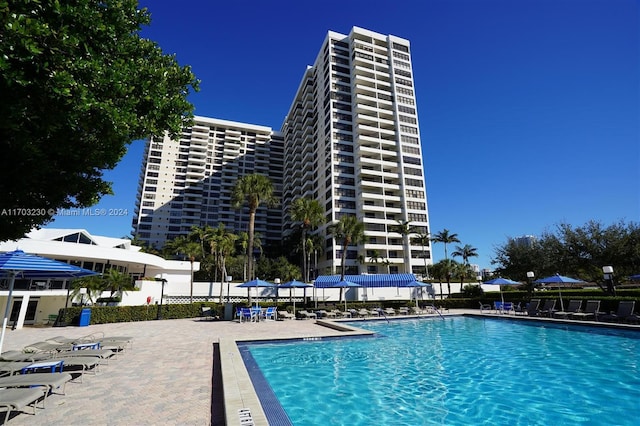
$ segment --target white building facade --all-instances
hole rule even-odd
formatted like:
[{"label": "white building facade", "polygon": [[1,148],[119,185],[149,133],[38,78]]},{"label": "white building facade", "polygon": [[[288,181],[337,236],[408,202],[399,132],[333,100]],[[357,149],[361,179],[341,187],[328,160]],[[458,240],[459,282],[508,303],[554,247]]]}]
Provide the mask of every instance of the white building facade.
[{"label": "white building facade", "polygon": [[[413,273],[424,276],[426,264],[431,264],[431,249],[429,240],[423,246],[412,241],[416,233],[429,234],[429,223],[421,144],[409,41],[391,35],[387,36],[363,29],[354,27],[349,35],[329,32],[313,65],[307,68],[282,129],[285,137],[285,169],[290,171],[283,183],[283,209],[284,213],[296,198],[307,197],[318,200],[325,209],[327,222],[318,232],[326,235],[324,256],[320,259],[318,270],[319,274],[334,274],[339,271],[342,251],[347,250],[347,273]],[[365,225],[366,243],[357,247],[342,247],[325,229],[345,215],[353,215]],[[399,223],[410,224],[414,231],[410,236],[399,233],[396,228]],[[285,232],[290,221],[285,215]]]},{"label": "white building facade", "polygon": [[[128,239],[95,236],[82,229],[50,229],[32,230],[20,240],[0,242],[0,252],[10,252],[18,249],[25,252],[57,260],[100,273],[104,273],[111,269],[127,274],[138,283],[139,290],[128,292],[124,295],[121,305],[140,305],[157,302],[163,296],[161,282],[156,280],[165,280],[164,296],[189,297],[192,264],[188,261],[166,260],[158,256],[143,252]],[[68,299],[70,280],[23,280],[17,279],[12,297],[10,320],[18,328],[25,324],[37,324],[46,322],[49,315],[57,314],[60,309],[73,303]],[[0,306],[6,306],[8,294],[7,280],[0,280]],[[199,262],[194,262],[193,267],[194,271],[199,270]]]},{"label": "white building facade", "polygon": [[[188,234],[194,226],[209,226],[216,228],[220,222],[231,232],[247,231],[248,225],[247,212],[234,209],[231,203],[232,190],[238,178],[248,174],[259,173],[269,176],[274,186],[274,195],[279,198],[282,190],[282,136],[268,127],[202,117],[194,117],[194,126],[184,129],[179,141],[172,140],[167,136],[152,139],[147,142],[143,167],[141,173],[133,222],[134,235],[151,247],[162,248],[167,241]],[[281,208],[258,210],[255,221],[255,232],[261,235],[262,241],[280,240]]]}]

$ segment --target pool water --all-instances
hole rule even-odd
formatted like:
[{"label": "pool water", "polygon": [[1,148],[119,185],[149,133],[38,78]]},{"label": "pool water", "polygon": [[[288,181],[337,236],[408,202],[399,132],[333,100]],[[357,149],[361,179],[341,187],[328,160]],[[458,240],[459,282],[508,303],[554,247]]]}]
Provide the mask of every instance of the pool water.
[{"label": "pool water", "polygon": [[335,339],[246,345],[245,349],[255,361],[293,425],[467,425],[471,424],[512,425],[589,425],[600,424],[637,425],[640,396],[640,332],[596,328],[462,317],[449,317],[445,319],[426,319],[358,322],[353,325],[377,332],[376,337]]}]

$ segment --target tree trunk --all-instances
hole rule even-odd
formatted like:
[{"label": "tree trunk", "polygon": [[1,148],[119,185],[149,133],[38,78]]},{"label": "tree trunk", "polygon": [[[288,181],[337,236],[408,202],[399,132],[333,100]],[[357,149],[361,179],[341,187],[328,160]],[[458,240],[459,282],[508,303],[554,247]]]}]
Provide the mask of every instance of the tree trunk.
[{"label": "tree trunk", "polygon": [[253,259],[254,237],[254,230],[256,210],[252,210],[249,214],[248,235],[249,233],[248,250],[248,266],[247,270],[248,280],[253,280]]}]

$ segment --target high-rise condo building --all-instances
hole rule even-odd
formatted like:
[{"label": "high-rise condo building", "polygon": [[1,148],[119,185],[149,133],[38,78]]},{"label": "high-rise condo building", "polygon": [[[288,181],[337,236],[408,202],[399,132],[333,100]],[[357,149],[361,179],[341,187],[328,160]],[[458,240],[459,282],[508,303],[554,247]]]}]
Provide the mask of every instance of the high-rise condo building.
[{"label": "high-rise condo building", "polygon": [[[409,40],[354,27],[348,35],[329,32],[313,65],[307,67],[280,132],[274,132],[268,127],[197,117],[194,126],[185,130],[179,142],[166,138],[149,140],[139,190],[134,230],[138,238],[158,247],[178,235],[186,235],[193,225],[216,227],[220,221],[235,232],[247,229],[247,217],[230,207],[230,192],[237,178],[250,173],[263,173],[271,178],[281,203],[277,209],[260,208],[256,230],[267,243],[281,240],[292,233],[295,225],[289,218],[289,209],[295,198],[306,197],[318,200],[324,208],[327,221],[316,233],[324,237],[322,250],[317,256],[316,274],[340,273],[342,250],[347,249],[347,274],[409,272],[424,275],[426,265],[431,264],[431,249],[428,237],[418,241],[417,235],[430,233],[422,154]],[[328,226],[345,215],[352,215],[365,225],[365,242],[357,246],[344,247],[328,233]]]},{"label": "high-rise condo building", "polygon": [[[415,234],[428,234],[429,226],[419,127],[409,40],[354,27],[349,35],[329,32],[313,65],[308,67],[281,130],[285,140],[284,149],[286,177],[283,183],[283,210],[285,214],[285,226],[289,223],[288,208],[297,197],[308,197],[319,200],[324,207],[328,224],[339,220],[342,215],[355,215],[365,226],[366,242],[359,246],[343,247],[329,235],[325,242],[325,251],[319,262],[319,273],[337,273],[343,249],[347,250],[347,271],[352,274],[363,273],[412,272],[422,274],[430,260],[430,241],[425,238],[419,244]],[[400,231],[407,225],[412,227],[412,234]],[[319,230],[324,233],[328,225]]]}]

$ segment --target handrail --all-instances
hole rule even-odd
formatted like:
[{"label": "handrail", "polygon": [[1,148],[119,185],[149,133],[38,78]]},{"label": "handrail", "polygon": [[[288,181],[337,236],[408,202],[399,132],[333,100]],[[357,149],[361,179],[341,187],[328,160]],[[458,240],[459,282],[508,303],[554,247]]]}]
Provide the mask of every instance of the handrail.
[{"label": "handrail", "polygon": [[445,319],[443,315],[441,313],[437,308],[435,305],[431,305],[432,309],[435,310],[436,314],[437,312],[438,314],[441,318],[443,320]]},{"label": "handrail", "polygon": [[381,315],[385,318],[388,323],[390,322],[385,313],[381,308],[379,308],[377,309],[379,316]]}]

